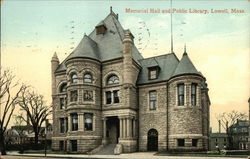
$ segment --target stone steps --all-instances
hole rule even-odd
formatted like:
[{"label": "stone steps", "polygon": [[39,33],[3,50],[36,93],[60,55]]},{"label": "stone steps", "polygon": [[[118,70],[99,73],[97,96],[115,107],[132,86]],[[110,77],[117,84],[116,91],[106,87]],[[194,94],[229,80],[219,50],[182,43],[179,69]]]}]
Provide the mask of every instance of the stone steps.
[{"label": "stone steps", "polygon": [[113,155],[114,153],[114,151],[116,144],[107,144],[109,145],[105,145],[100,151],[95,154],[97,155]]}]

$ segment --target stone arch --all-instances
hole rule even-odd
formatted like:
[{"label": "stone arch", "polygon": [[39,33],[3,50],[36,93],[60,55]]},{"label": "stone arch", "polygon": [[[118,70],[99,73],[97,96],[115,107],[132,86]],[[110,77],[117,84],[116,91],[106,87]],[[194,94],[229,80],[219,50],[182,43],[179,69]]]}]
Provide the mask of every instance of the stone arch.
[{"label": "stone arch", "polygon": [[122,82],[122,77],[118,72],[114,71],[111,71],[107,73],[104,77],[102,82],[104,83],[102,84],[106,86],[107,85],[107,81],[110,76],[115,75],[119,78],[119,84],[123,83]]},{"label": "stone arch", "polygon": [[62,93],[62,89],[61,91],[62,87],[66,86],[67,88],[67,81],[61,81],[57,86],[57,91],[58,93]]},{"label": "stone arch", "polygon": [[150,151],[158,151],[158,131],[155,129],[153,128],[149,130],[147,134],[147,150]]}]

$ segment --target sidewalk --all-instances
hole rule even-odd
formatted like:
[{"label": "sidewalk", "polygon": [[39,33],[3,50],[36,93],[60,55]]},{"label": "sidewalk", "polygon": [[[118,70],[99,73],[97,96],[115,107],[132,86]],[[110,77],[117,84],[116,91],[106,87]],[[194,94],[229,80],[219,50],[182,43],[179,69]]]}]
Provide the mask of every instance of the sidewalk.
[{"label": "sidewalk", "polygon": [[[227,157],[229,156],[224,157],[220,156],[221,157],[211,156],[206,157],[204,156],[155,156],[156,152],[136,152],[134,153],[125,154],[117,155],[95,155],[77,154],[47,154],[47,158],[77,158],[75,159],[82,158],[97,158],[114,159],[112,158],[121,159],[128,159],[126,158],[133,159],[174,159],[233,159],[241,159],[244,157]],[[32,157],[45,158],[44,154],[20,154],[17,152],[10,152],[9,151],[8,156],[30,157]]]}]

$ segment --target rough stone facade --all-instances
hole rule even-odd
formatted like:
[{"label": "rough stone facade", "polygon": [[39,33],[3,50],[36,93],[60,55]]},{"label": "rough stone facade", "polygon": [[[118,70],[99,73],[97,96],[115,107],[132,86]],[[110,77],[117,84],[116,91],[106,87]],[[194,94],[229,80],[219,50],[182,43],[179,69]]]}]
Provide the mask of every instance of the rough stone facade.
[{"label": "rough stone facade", "polygon": [[[180,62],[174,53],[166,54],[167,55],[144,59],[139,55],[133,41],[133,34],[128,30],[124,31],[118,22],[118,17],[111,11],[110,15],[101,23],[96,28],[96,35],[92,34],[88,36],[85,35],[82,41],[76,49],[60,64],[56,54],[52,58],[51,62],[52,78],[53,122],[53,131],[52,146],[53,150],[58,150],[70,152],[85,153],[93,151],[110,143],[119,144],[123,152],[146,151],[195,151],[208,150],[209,112],[209,107],[210,103],[205,78],[195,68],[185,52]],[[105,40],[100,40],[100,36],[107,38],[108,43],[112,44],[112,38],[113,40],[118,34],[121,39],[121,46],[113,46],[119,50],[114,52],[114,57],[111,56],[109,60],[101,60],[108,58],[101,55],[95,55],[101,52],[105,55],[106,48],[103,44]],[[178,105],[179,96],[177,88],[179,83],[184,84],[183,101],[183,105]],[[115,35],[108,32],[112,20],[116,22],[112,28],[116,28]],[[195,83],[195,94],[191,94],[191,85]],[[192,105],[191,98],[196,102]],[[112,54],[109,50],[107,56]],[[153,79],[151,79],[151,72]]]}]

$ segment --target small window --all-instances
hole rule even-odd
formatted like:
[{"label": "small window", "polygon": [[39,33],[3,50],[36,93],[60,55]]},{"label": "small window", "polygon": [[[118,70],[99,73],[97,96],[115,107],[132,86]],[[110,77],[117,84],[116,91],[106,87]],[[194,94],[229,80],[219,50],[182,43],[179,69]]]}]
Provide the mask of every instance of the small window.
[{"label": "small window", "polygon": [[62,93],[66,92],[66,89],[67,85],[68,84],[64,83],[60,86],[60,93]]},{"label": "small window", "polygon": [[185,145],[185,139],[177,139],[177,143],[179,147],[184,147]]},{"label": "small window", "polygon": [[92,75],[90,73],[86,73],[84,76],[84,81],[83,79],[84,83],[92,83]]},{"label": "small window", "polygon": [[196,105],[196,101],[197,91],[197,84],[196,83],[192,83],[191,86],[191,103],[192,105]]},{"label": "small window", "polygon": [[111,104],[112,99],[111,98],[111,93],[112,92],[108,91],[106,93],[106,104]]},{"label": "small window", "polygon": [[156,110],[157,95],[157,93],[154,89],[154,91],[150,91],[149,94],[149,109],[152,110]]},{"label": "small window", "polygon": [[93,91],[88,90],[84,90],[84,101],[93,101]]},{"label": "small window", "polygon": [[119,80],[118,76],[114,75],[112,75],[108,78],[107,83],[108,85],[117,84],[119,84]]},{"label": "small window", "polygon": [[78,82],[78,78],[76,74],[77,73],[72,73],[71,76],[71,83],[75,83],[74,84]]},{"label": "small window", "polygon": [[72,102],[76,102],[78,99],[78,91],[76,90],[72,91],[70,93],[70,101]]},{"label": "small window", "polygon": [[150,70],[149,71],[149,79],[156,79],[157,77],[157,70],[156,69],[152,69]]},{"label": "small window", "polygon": [[77,150],[77,140],[71,140],[71,150],[74,152],[78,151]]},{"label": "small window", "polygon": [[192,139],[192,145],[193,147],[197,147],[198,141],[198,139]]},{"label": "small window", "polygon": [[64,141],[60,141],[59,144],[59,150],[62,151],[64,150]]},{"label": "small window", "polygon": [[87,131],[92,131],[93,129],[93,114],[91,113],[85,113],[84,116],[84,129]]},{"label": "small window", "polygon": [[113,93],[114,99],[114,103],[119,103],[119,98],[120,94],[119,90],[114,90]]},{"label": "small window", "polygon": [[178,93],[178,106],[183,106],[184,104],[184,84],[182,83],[183,84],[179,84],[177,85],[178,91],[177,89]]},{"label": "small window", "polygon": [[215,141],[218,142],[218,139],[216,137]]},{"label": "small window", "polygon": [[64,133],[65,131],[66,126],[65,119],[64,118],[60,118],[60,133]]},{"label": "small window", "polygon": [[78,115],[77,114],[73,114],[71,115],[72,121],[71,125],[72,123],[72,131],[77,131],[78,129]]},{"label": "small window", "polygon": [[65,98],[60,98],[60,109],[65,109]]}]

